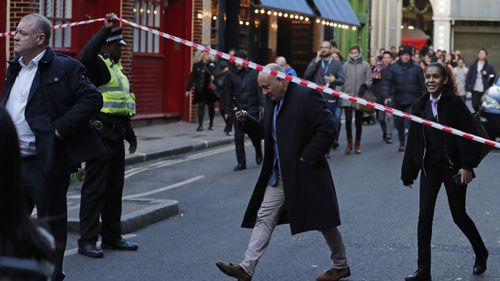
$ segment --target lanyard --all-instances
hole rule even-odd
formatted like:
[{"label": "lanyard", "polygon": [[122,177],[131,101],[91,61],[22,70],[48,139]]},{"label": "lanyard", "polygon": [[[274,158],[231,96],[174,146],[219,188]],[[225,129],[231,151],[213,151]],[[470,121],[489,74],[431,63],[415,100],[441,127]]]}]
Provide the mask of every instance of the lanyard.
[{"label": "lanyard", "polygon": [[325,67],[324,62],[324,60],[321,61],[321,65],[323,72],[324,75],[328,74],[327,73],[328,68],[332,61],[332,59],[331,57],[328,61],[328,63]]}]

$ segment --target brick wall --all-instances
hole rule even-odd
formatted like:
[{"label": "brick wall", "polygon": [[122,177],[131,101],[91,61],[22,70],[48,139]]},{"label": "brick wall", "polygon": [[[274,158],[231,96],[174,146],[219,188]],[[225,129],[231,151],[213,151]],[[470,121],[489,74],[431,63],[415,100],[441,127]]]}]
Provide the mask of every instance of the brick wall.
[{"label": "brick wall", "polygon": [[[128,44],[124,50],[123,49],[121,61],[124,68],[124,71],[129,80],[129,81],[133,81],[132,76],[133,72],[132,72],[133,48],[133,27],[127,24],[123,24],[122,29],[123,27],[123,33],[124,41]],[[130,21],[135,22],[134,18],[134,14],[133,10],[135,5],[135,0],[123,0],[122,5],[122,13],[121,17],[125,19]]]},{"label": "brick wall", "polygon": [[[192,41],[193,41],[197,43],[201,43],[202,41],[202,26],[203,20],[197,16],[199,14],[203,15],[203,0],[193,0],[193,34]],[[191,106],[189,122],[196,122],[197,120],[197,109],[198,109],[197,105],[194,105],[190,102]],[[195,51],[194,48],[192,54],[194,55]],[[192,95],[191,98],[192,100]]]},{"label": "brick wall", "polygon": [[[33,13],[39,13],[39,0],[10,0],[10,23],[9,30],[15,30],[21,19],[26,15]],[[10,40],[9,53],[9,58],[12,58],[14,56],[13,49],[13,44],[14,44],[13,40]]]}]

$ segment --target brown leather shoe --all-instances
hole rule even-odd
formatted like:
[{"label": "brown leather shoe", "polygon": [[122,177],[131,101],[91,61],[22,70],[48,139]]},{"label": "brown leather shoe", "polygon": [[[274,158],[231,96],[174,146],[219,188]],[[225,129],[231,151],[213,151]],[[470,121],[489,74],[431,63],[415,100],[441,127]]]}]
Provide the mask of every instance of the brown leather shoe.
[{"label": "brown leather shoe", "polygon": [[235,265],[231,263],[227,264],[223,263],[225,262],[218,261],[217,263],[216,261],[216,266],[225,274],[229,276],[237,278],[238,281],[251,281],[252,277],[239,265]]},{"label": "brown leather shoe", "polygon": [[353,148],[352,143],[351,141],[348,141],[347,148],[346,146],[345,154],[351,154],[352,152],[352,146]]},{"label": "brown leather shoe", "polygon": [[348,266],[347,268],[339,269],[332,268],[317,278],[316,281],[337,281],[343,278],[349,277],[351,274],[350,269]]}]

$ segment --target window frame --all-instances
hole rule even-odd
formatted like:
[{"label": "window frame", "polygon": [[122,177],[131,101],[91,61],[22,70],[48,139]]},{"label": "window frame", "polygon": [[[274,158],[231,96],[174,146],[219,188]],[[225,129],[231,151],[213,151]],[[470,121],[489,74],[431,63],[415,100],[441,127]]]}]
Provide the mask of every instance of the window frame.
[{"label": "window frame", "polygon": [[[75,5],[74,0],[39,0],[39,10],[40,14],[44,16],[50,20],[53,25],[58,25],[66,23],[70,23],[73,21],[75,14]],[[69,54],[77,53],[79,52],[75,48],[74,36],[73,36],[71,28],[65,28],[63,29],[53,30],[49,46],[55,50],[62,51]],[[57,14],[58,3],[60,3],[62,12],[62,17],[59,17]],[[56,40],[59,31],[61,35],[60,40],[61,43],[60,46],[56,46]],[[48,8],[47,4],[49,1],[52,2],[52,10],[49,14],[46,8]],[[71,2],[71,7],[69,11],[70,15],[67,16],[68,11],[67,8],[67,2]],[[69,35],[69,41],[67,46],[65,40]]]},{"label": "window frame", "polygon": [[[133,11],[134,18],[134,22],[153,29],[161,30],[163,27],[164,1],[158,0],[135,0]],[[149,32],[134,28],[133,33],[132,52],[134,56],[145,56],[149,57],[153,56],[162,57],[164,56],[163,43],[160,36]]]}]

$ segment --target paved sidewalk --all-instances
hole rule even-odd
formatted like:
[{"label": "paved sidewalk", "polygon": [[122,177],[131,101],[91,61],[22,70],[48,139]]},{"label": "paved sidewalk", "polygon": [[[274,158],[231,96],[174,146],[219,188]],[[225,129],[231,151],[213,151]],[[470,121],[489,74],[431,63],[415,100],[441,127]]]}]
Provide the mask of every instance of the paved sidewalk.
[{"label": "paved sidewalk", "polygon": [[207,130],[209,122],[205,122],[203,131],[196,132],[197,124],[178,121],[174,123],[148,126],[136,128],[134,129],[138,139],[138,145],[137,152],[131,155],[127,153],[126,158],[126,163],[129,164],[145,161],[161,157],[181,154],[226,144],[233,143],[233,136],[227,136],[223,131],[224,125],[221,119],[217,118],[215,125],[215,129],[212,131]]},{"label": "paved sidewalk", "polygon": [[[138,147],[136,153],[132,154],[126,154],[126,164],[132,164],[167,156],[173,156],[214,147],[233,143],[234,137],[226,135],[223,131],[224,125],[221,119],[216,120],[214,131],[207,130],[208,126],[208,121],[204,125],[205,130],[196,132],[197,124],[178,121],[173,123],[147,126],[134,129],[136,133],[138,141]],[[178,202],[174,200],[159,200],[155,198],[146,198],[142,197],[133,199],[124,199],[122,202],[122,216],[121,221],[123,233],[131,232],[164,219],[177,215],[179,212]],[[68,195],[68,230],[72,232],[78,232],[79,226],[79,210],[81,181],[71,185]],[[126,150],[129,146],[126,142]]]}]

